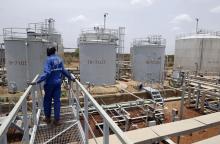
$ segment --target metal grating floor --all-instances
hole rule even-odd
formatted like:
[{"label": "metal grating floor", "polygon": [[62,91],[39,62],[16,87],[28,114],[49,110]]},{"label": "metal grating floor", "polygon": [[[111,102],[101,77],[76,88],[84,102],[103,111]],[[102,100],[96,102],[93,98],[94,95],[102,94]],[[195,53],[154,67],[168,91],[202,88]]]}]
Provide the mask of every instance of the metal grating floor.
[{"label": "metal grating floor", "polygon": [[35,143],[37,144],[42,143],[55,144],[63,144],[70,143],[79,144],[83,143],[82,140],[82,138],[80,130],[80,122],[76,121],[74,116],[72,107],[64,107],[66,108],[61,108],[61,120],[62,124],[59,126],[54,126],[52,123],[48,125],[47,124],[43,122],[43,114],[40,119],[40,123],[38,127],[35,139]]}]

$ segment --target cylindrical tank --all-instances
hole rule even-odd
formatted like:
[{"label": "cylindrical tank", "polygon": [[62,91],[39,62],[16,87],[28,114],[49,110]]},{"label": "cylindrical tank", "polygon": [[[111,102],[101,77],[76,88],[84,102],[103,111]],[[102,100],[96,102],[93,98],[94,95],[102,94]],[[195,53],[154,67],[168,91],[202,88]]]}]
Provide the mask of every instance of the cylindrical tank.
[{"label": "cylindrical tank", "polygon": [[27,81],[31,81],[36,75],[42,72],[43,64],[45,60],[46,56],[46,48],[47,42],[46,42],[41,39],[37,40],[36,39],[28,40],[23,38],[21,39],[6,39],[4,40],[6,52],[6,63],[7,75],[8,83],[15,83],[17,87],[17,90],[22,91],[27,87]]},{"label": "cylindrical tank", "polygon": [[116,37],[110,33],[105,33],[105,31],[99,32],[101,31],[94,31],[94,33],[89,32],[83,33],[80,36],[79,40],[80,60],[80,80],[84,85],[88,82],[95,85],[109,84],[115,84],[116,68],[116,49],[117,45],[116,41],[117,41]]},{"label": "cylindrical tank", "polygon": [[62,41],[62,37],[61,34],[57,33],[52,33],[51,35],[50,33],[49,40],[51,42],[55,42],[57,45],[57,50],[58,54],[63,55],[64,54],[64,50]]},{"label": "cylindrical tank", "polygon": [[5,51],[4,44],[2,43],[0,43],[0,68],[5,67]]},{"label": "cylindrical tank", "polygon": [[182,70],[189,71],[195,71],[204,73],[208,72],[215,73],[215,72],[219,73],[220,71],[220,36],[211,34],[192,34],[194,35],[178,37],[176,40],[175,51],[175,59],[174,64],[175,68],[181,68]]},{"label": "cylindrical tank", "polygon": [[163,81],[164,66],[165,52],[165,39],[164,39],[160,36],[152,36],[142,39],[138,39],[134,40],[131,49],[131,58],[132,72],[132,76],[134,80],[142,82],[159,82]]}]

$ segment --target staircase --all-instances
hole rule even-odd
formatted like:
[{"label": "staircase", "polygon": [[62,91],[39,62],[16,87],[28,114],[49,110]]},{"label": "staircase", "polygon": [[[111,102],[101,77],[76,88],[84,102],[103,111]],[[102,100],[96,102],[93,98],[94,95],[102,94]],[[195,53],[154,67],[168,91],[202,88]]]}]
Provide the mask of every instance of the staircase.
[{"label": "staircase", "polygon": [[144,90],[151,95],[152,100],[153,100],[157,103],[163,106],[164,104],[164,100],[159,91],[159,90],[149,87],[143,87]]}]

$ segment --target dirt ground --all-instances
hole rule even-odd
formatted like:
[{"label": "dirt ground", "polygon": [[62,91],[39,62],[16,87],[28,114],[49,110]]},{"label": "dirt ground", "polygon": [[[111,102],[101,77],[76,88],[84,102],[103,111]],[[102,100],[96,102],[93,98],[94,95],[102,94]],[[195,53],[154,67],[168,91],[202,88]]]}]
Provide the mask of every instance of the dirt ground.
[{"label": "dirt ground", "polygon": [[[187,135],[181,136],[180,140],[180,144],[189,144],[206,139],[214,136],[219,135],[220,129],[220,125],[215,127],[214,127],[206,129],[206,130],[196,132],[191,134],[192,135]],[[178,102],[174,101],[176,102],[170,102],[166,103],[165,107],[169,108],[164,112],[166,113],[165,116],[166,122],[171,122],[171,114],[172,108],[174,108],[178,109],[180,105],[180,101]],[[201,114],[193,109],[185,107],[183,113],[183,119],[186,119],[196,117],[201,115]],[[172,138],[173,141],[177,142],[177,138]]]}]

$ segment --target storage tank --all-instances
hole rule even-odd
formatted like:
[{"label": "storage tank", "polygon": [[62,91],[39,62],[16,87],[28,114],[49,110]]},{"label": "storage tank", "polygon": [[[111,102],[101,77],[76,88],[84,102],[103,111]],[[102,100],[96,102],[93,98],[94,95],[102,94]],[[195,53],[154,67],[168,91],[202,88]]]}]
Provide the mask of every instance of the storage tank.
[{"label": "storage tank", "polygon": [[118,32],[117,30],[98,28],[98,27],[91,30],[82,31],[82,32],[78,40],[80,55],[80,81],[85,85],[87,81],[95,85],[109,84],[115,84],[116,68],[116,50],[118,38]]},{"label": "storage tank", "polygon": [[10,83],[15,83],[17,87],[17,90],[22,91],[24,91],[27,86],[27,82],[32,80],[36,75],[42,72],[43,64],[45,60],[46,56],[46,47],[48,43],[45,41],[41,39],[34,39],[27,41],[27,39],[21,38],[23,39],[8,38],[4,40],[6,52],[6,61],[7,77],[9,85],[10,87]]},{"label": "storage tank", "polygon": [[49,41],[51,42],[55,42],[57,46],[57,53],[61,55],[65,54],[64,53],[64,50],[62,41],[62,37],[61,34],[57,33],[52,33],[49,37]]},{"label": "storage tank", "polygon": [[176,40],[175,49],[175,59],[174,64],[175,68],[180,68],[185,71],[191,71],[195,72],[195,71],[203,73],[219,73],[220,71],[220,35],[217,33],[196,33],[198,34],[193,34],[178,36]]},{"label": "storage tank", "polygon": [[139,39],[135,39],[132,44],[131,51],[131,56],[132,74],[133,80],[139,81],[142,82],[159,82],[163,81],[164,66],[165,52],[165,39],[162,38],[162,36],[154,35],[153,36],[149,36],[146,38]]},{"label": "storage tank", "polygon": [[6,67],[5,66],[5,50],[4,43],[0,43],[0,68]]}]

